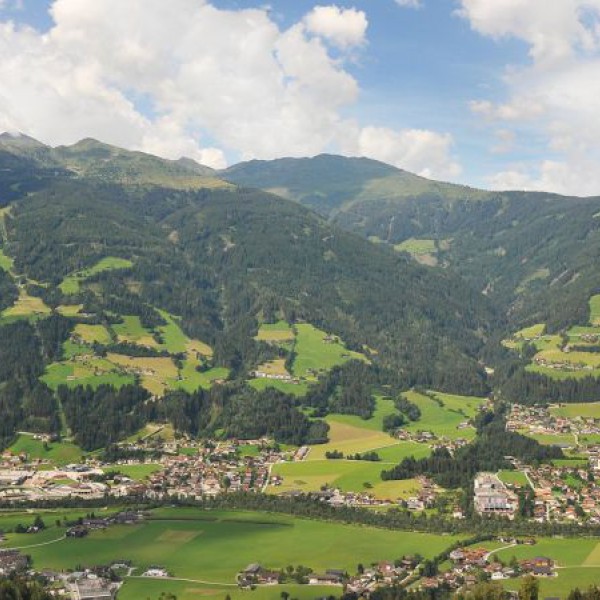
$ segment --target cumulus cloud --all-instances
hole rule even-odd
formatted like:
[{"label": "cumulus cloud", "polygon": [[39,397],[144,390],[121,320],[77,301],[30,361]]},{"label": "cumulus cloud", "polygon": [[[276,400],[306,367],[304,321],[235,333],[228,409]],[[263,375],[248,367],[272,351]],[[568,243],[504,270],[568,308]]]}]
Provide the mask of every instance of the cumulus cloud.
[{"label": "cumulus cloud", "polygon": [[307,30],[314,35],[320,36],[341,49],[364,45],[368,23],[365,13],[354,8],[346,9],[332,5],[330,6],[317,6],[305,16],[304,23]]},{"label": "cumulus cloud", "polygon": [[474,114],[482,117],[493,127],[497,128],[499,123],[519,123],[528,127],[546,143],[548,154],[554,157],[531,167],[520,167],[499,173],[491,179],[494,186],[512,183],[523,187],[579,194],[600,193],[600,177],[594,176],[600,169],[600,122],[597,117],[600,111],[600,0],[564,0],[560,2],[548,2],[541,0],[513,0],[506,2],[491,0],[461,0],[460,15],[468,20],[473,28],[481,34],[495,38],[511,36],[528,43],[530,63],[522,67],[509,66],[504,75],[509,100],[501,103],[479,98],[472,101],[470,107]]},{"label": "cumulus cloud", "polygon": [[[368,21],[363,11],[321,5],[287,28],[281,28],[266,8],[220,10],[207,0],[102,0],[54,0],[51,6],[53,26],[46,34],[0,19],[0,130],[22,131],[50,144],[68,144],[88,136],[121,146],[173,158],[186,155],[213,167],[223,167],[228,160],[312,155],[325,151],[376,152],[376,143],[360,146],[361,125],[343,116],[346,109],[358,101],[359,84],[346,67],[349,53],[365,45]],[[425,158],[420,162],[411,159],[403,135],[386,139],[386,147],[400,144],[398,151],[387,153],[396,161],[405,154],[421,170],[428,168]],[[432,173],[440,165],[436,139],[432,133]]]},{"label": "cumulus cloud", "polygon": [[452,157],[451,152],[453,141],[449,134],[441,134],[426,130],[412,129],[395,131],[391,129],[379,127],[365,127],[360,132],[358,139],[358,153],[380,160],[428,178],[453,179],[460,174],[461,168],[457,161]]}]

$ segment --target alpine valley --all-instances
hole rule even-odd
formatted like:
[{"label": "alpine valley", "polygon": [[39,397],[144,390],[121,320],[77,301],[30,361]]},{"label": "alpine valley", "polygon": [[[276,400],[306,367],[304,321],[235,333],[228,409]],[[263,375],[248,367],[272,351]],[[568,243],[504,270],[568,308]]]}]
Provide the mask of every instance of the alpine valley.
[{"label": "alpine valley", "polygon": [[[600,579],[600,198],[566,197],[547,193],[491,192],[428,180],[374,160],[337,156],[245,162],[217,172],[188,159],[171,161],[85,139],[71,146],[50,147],[24,135],[1,134],[0,139],[0,499],[0,567],[6,575],[20,561],[46,575],[44,586],[85,596],[85,585],[125,600],[170,594],[184,600],[205,596],[267,600],[316,597],[445,598],[466,584],[481,582],[483,598],[533,585],[557,598]],[[69,579],[70,574],[88,569],[88,577]]]}]

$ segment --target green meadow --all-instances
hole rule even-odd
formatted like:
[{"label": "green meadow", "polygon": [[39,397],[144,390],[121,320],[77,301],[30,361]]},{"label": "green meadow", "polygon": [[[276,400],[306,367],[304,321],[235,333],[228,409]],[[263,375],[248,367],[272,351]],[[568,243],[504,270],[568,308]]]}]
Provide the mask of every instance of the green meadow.
[{"label": "green meadow", "polygon": [[262,378],[256,378],[248,381],[248,385],[257,391],[261,391],[271,387],[284,393],[299,397],[305,396],[309,387],[309,383],[304,381],[297,383],[292,383],[284,381]]},{"label": "green meadow", "polygon": [[11,453],[16,454],[26,453],[31,459],[39,459],[48,460],[58,466],[79,462],[82,456],[86,454],[79,446],[69,442],[51,442],[46,445],[40,440],[34,439],[32,435],[26,434],[19,434],[16,440],[8,449]]},{"label": "green meadow", "polygon": [[318,374],[326,371],[351,359],[366,360],[363,354],[348,350],[340,340],[332,336],[328,339],[328,334],[312,325],[304,323],[295,326],[297,332],[295,346],[296,358],[293,365],[293,374],[298,377],[314,378]]},{"label": "green meadow", "polygon": [[550,408],[550,413],[556,416],[571,418],[579,417],[600,419],[600,402],[593,403],[581,403],[567,404]]},{"label": "green meadow", "polygon": [[228,596],[233,600],[281,600],[281,592],[286,591],[290,597],[299,600],[312,600],[329,596],[333,593],[339,595],[342,587],[297,585],[273,586],[260,586],[251,591],[241,590],[235,585],[204,584],[192,581],[180,581],[153,579],[138,577],[126,578],[125,582],[118,595],[118,600],[139,600],[149,598],[159,598],[162,593],[175,595],[178,600],[223,600]]},{"label": "green meadow", "polygon": [[59,287],[62,292],[66,295],[71,295],[76,294],[80,291],[81,283],[90,277],[101,272],[112,270],[117,270],[129,268],[133,267],[133,262],[126,259],[115,257],[105,257],[93,266],[87,269],[79,271],[64,278]]},{"label": "green meadow", "polygon": [[[558,597],[564,600],[573,588],[578,587],[583,590],[592,585],[597,585],[600,580],[600,544],[597,538],[587,538],[581,537],[576,539],[550,538],[540,538],[534,546],[519,546],[499,551],[498,556],[504,561],[510,561],[511,557],[515,556],[519,559],[532,558],[536,556],[546,556],[558,562],[557,577],[540,579],[540,598],[549,596]],[[504,581],[505,588],[509,590],[517,590],[520,584],[520,579]]]},{"label": "green meadow", "polygon": [[12,270],[14,262],[13,259],[6,255],[2,249],[0,247],[0,269],[1,269],[8,272]]},{"label": "green meadow", "polygon": [[410,238],[394,246],[395,251],[403,252],[407,252],[413,255],[419,255],[435,253],[436,251],[436,244],[434,239],[422,239]]},{"label": "green meadow", "polygon": [[596,295],[591,297],[589,302],[590,312],[590,324],[593,326],[600,326],[600,295]]},{"label": "green meadow", "polygon": [[477,406],[482,403],[484,399],[465,398],[463,403],[458,396],[436,394],[442,405],[431,398],[413,391],[403,393],[407,399],[418,406],[421,412],[421,418],[409,424],[406,429],[415,433],[421,430],[430,431],[439,437],[446,437],[452,439],[464,438],[472,440],[475,436],[475,430],[471,427],[463,429],[458,429],[459,424],[467,420],[475,414]]},{"label": "green meadow", "polygon": [[[249,512],[230,512],[171,509],[162,509],[155,514],[160,519],[133,526],[113,526],[106,530],[94,532],[82,539],[65,539],[46,547],[31,547],[26,551],[32,556],[35,568],[67,569],[80,565],[86,566],[106,564],[119,559],[130,559],[140,571],[154,564],[166,567],[175,577],[233,584],[237,572],[251,563],[257,562],[267,567],[278,569],[291,564],[303,564],[321,572],[334,568],[355,572],[358,561],[367,564],[383,560],[393,560],[405,554],[419,553],[427,557],[433,556],[454,542],[457,537],[395,531]],[[9,534],[8,546],[18,546],[22,538]],[[51,528],[50,539],[56,539],[59,528]]]}]

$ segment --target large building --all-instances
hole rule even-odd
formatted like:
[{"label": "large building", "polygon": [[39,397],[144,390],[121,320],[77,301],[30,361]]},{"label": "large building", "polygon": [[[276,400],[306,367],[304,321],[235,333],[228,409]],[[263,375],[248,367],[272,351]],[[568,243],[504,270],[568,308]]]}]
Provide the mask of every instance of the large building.
[{"label": "large building", "polygon": [[517,497],[504,484],[494,473],[479,473],[475,479],[474,484],[474,505],[477,513],[483,515],[501,515],[513,518],[518,505]]}]

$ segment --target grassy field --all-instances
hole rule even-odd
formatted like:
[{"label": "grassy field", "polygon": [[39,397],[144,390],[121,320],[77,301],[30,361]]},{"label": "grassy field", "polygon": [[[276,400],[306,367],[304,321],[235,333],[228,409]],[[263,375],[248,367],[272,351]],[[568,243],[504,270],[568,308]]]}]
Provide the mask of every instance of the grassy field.
[{"label": "grassy field", "polygon": [[6,255],[2,249],[0,247],[0,269],[1,269],[8,272],[12,270],[14,261],[13,260],[13,259]]},{"label": "grassy field", "polygon": [[59,288],[64,294],[69,295],[75,294],[80,291],[81,283],[89,277],[101,272],[105,271],[131,268],[133,265],[132,261],[126,259],[115,257],[105,257],[93,266],[88,269],[83,270],[65,277],[59,286]]},{"label": "grassy field", "polygon": [[81,448],[74,444],[69,442],[53,443],[49,443],[46,450],[42,441],[33,439],[33,435],[24,434],[20,434],[8,450],[14,454],[26,453],[30,458],[37,459],[46,459],[58,466],[79,462],[82,456],[86,454]]},{"label": "grassy field", "polygon": [[313,378],[319,373],[325,372],[336,366],[352,359],[366,360],[363,354],[348,350],[340,340],[333,338],[329,341],[325,339],[329,336],[324,332],[309,324],[297,324],[296,328],[297,332],[295,348],[296,356],[293,367],[294,376]]},{"label": "grassy field", "polygon": [[[455,542],[456,537],[384,530],[248,512],[203,512],[196,510],[161,509],[157,514],[165,520],[150,521],[138,526],[114,526],[106,530],[92,533],[84,539],[67,539],[57,542],[50,547],[31,547],[27,551],[32,557],[36,568],[66,569],[81,565],[107,564],[116,559],[130,559],[140,569],[153,565],[160,565],[170,570],[175,577],[195,579],[223,583],[233,583],[237,572],[251,563],[257,562],[267,567],[282,568],[290,564],[303,564],[322,572],[333,567],[354,572],[358,561],[367,564],[385,559],[392,560],[406,554],[418,552],[429,558]],[[8,546],[17,545],[11,535]]]},{"label": "grassy field", "polygon": [[550,413],[555,416],[570,418],[580,417],[600,419],[600,402],[594,403],[581,403],[567,404],[550,408]]},{"label": "grassy field", "polygon": [[292,342],[295,338],[294,332],[291,326],[283,320],[276,323],[262,324],[255,339],[266,342],[285,345],[287,343]]},{"label": "grassy field", "polygon": [[115,470],[134,480],[144,480],[154,473],[160,471],[162,467],[158,464],[143,464],[139,465],[116,465],[116,466],[104,469],[105,472]]},{"label": "grassy field", "polygon": [[112,325],[113,330],[117,336],[118,341],[128,343],[155,348],[159,346],[151,332],[142,325],[139,316],[126,315],[122,317],[123,322]]},{"label": "grassy field", "polygon": [[388,481],[382,481],[380,476],[381,470],[392,467],[395,463],[341,460],[320,460],[278,464],[274,466],[273,473],[279,475],[284,478],[283,485],[269,488],[269,493],[280,493],[292,490],[300,490],[306,492],[320,490],[322,486],[327,485],[338,488],[344,491],[367,492],[377,498],[395,501],[401,498],[405,499],[416,494],[421,487],[416,480]]},{"label": "grassy field", "polygon": [[78,315],[83,309],[83,304],[79,304],[75,305],[61,305],[56,308],[56,311],[63,316],[68,317],[74,317]]},{"label": "grassy field", "polygon": [[158,599],[161,593],[174,594],[178,600],[223,600],[227,595],[233,600],[281,600],[281,591],[287,591],[291,598],[299,600],[314,600],[314,598],[324,598],[332,594],[341,595],[341,587],[296,585],[274,586],[261,586],[251,592],[230,586],[212,584],[208,585],[189,581],[168,581],[135,577],[126,579],[123,587],[119,591],[118,600],[140,600],[149,598]]},{"label": "grassy field", "polygon": [[29,317],[49,314],[51,310],[43,301],[41,298],[29,295],[24,288],[19,288],[19,296],[14,305],[4,310],[2,313],[2,318],[16,318]]},{"label": "grassy field", "polygon": [[289,373],[286,368],[285,363],[285,359],[276,359],[271,361],[264,363],[258,366],[256,370],[262,372],[266,373],[270,375],[274,375],[289,376]]},{"label": "grassy field", "polygon": [[591,297],[589,302],[590,312],[590,324],[593,326],[600,326],[600,295],[596,295]]},{"label": "grassy field", "polygon": [[[547,579],[540,578],[540,598],[551,596],[565,599],[571,590],[577,587],[583,590],[593,584],[597,585],[600,580],[600,545],[597,539],[579,537],[578,539],[540,538],[535,546],[520,546],[501,551],[497,554],[502,560],[509,561],[514,554],[518,559],[531,558],[538,556],[547,556],[558,562],[559,567],[557,571],[559,576]],[[511,580],[504,583],[506,589],[513,590],[519,589],[520,580]]]},{"label": "grassy field", "polygon": [[306,382],[292,383],[279,380],[275,380],[263,378],[256,378],[248,381],[248,385],[257,391],[261,391],[271,387],[284,393],[299,397],[306,395],[310,384]]},{"label": "grassy field", "polygon": [[84,343],[90,344],[97,343],[105,345],[111,343],[112,339],[109,331],[102,325],[80,324],[82,323],[76,325],[73,332],[75,336],[79,337]]},{"label": "grassy field", "polygon": [[523,487],[529,486],[527,478],[523,472],[519,471],[511,471],[505,470],[499,472],[498,476],[500,480],[507,484],[517,485]]},{"label": "grassy field", "polygon": [[394,246],[395,251],[403,252],[407,252],[414,256],[428,254],[432,254],[436,252],[436,247],[435,240],[429,239],[421,239],[411,238],[401,243]]},{"label": "grassy field", "polygon": [[571,434],[552,434],[532,433],[524,430],[519,432],[537,441],[543,445],[568,445],[575,446],[575,437]]},{"label": "grassy field", "polygon": [[477,405],[483,402],[483,399],[465,399],[464,406],[461,404],[460,397],[447,395],[444,401],[444,395],[437,395],[443,404],[443,407],[430,397],[410,391],[403,394],[407,399],[418,406],[421,411],[421,417],[418,421],[412,422],[405,428],[411,431],[416,432],[420,430],[432,431],[436,436],[454,439],[461,438],[472,439],[476,436],[474,428],[458,429],[458,425],[474,415]]},{"label": "grassy field", "polygon": [[[79,365],[72,363],[53,363],[46,368],[46,372],[40,379],[55,391],[59,385],[66,385],[71,388],[79,386],[89,386],[96,388],[104,383],[118,388],[128,384],[134,384],[134,376],[129,374],[124,374],[114,371],[114,365],[107,367],[106,370],[98,370],[85,364]],[[109,362],[96,359],[94,362]]]},{"label": "grassy field", "polygon": [[145,388],[152,394],[158,396],[162,396],[167,388],[170,388],[170,381],[178,378],[178,371],[176,366],[170,357],[132,357],[114,353],[107,353],[107,360],[116,365],[122,367],[125,371],[139,376],[141,385]]},{"label": "grassy field", "polygon": [[326,419],[330,426],[329,437],[329,443],[313,446],[308,457],[308,461],[324,459],[327,451],[337,450],[343,452],[344,454],[360,452],[389,446],[399,443],[388,434],[383,432],[365,428],[350,424],[335,421],[336,416],[330,416]]}]

